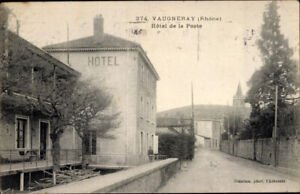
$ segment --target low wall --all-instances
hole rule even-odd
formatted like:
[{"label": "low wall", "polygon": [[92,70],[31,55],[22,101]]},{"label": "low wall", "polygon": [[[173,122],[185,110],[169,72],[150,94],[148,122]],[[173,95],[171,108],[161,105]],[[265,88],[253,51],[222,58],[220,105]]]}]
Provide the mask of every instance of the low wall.
[{"label": "low wall", "polygon": [[300,139],[290,139],[286,141],[282,141],[282,140],[278,142],[278,150],[277,154],[279,159],[278,162],[278,166],[284,167],[287,168],[291,168],[300,170]]},{"label": "low wall", "polygon": [[254,159],[254,154],[253,150],[254,150],[253,140],[246,140],[242,141],[237,141],[235,145],[235,153],[233,153],[237,156],[248,159]]},{"label": "low wall", "polygon": [[174,158],[163,160],[149,163],[118,172],[102,176],[100,176],[84,180],[63,185],[61,185],[41,190],[34,192],[35,193],[96,193],[119,192],[133,192],[137,193],[144,192],[155,192],[160,187],[164,185],[171,176],[175,174],[180,167],[179,161]]},{"label": "low wall", "polygon": [[[220,151],[236,156],[257,161],[267,165],[272,164],[273,156],[273,138],[266,138],[264,139],[257,139],[254,144],[252,140],[241,140],[237,141],[231,140],[223,140],[220,145]],[[293,170],[300,171],[300,140],[296,137],[291,138],[282,138],[277,141],[277,166],[280,167]]]},{"label": "low wall", "polygon": [[273,144],[273,139],[269,138],[265,138],[267,139],[260,139],[256,140],[255,147],[256,153],[255,151],[255,156],[256,160],[261,162],[261,163],[269,165],[270,164],[272,164]]}]

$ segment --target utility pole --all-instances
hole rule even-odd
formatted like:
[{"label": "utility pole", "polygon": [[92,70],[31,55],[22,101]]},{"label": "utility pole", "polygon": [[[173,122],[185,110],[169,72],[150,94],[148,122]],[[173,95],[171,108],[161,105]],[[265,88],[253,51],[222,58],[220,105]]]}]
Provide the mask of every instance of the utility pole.
[{"label": "utility pole", "polygon": [[194,103],[193,88],[193,83],[191,83],[191,104],[192,102],[191,107],[192,114],[191,117],[192,115],[191,122],[191,131],[193,136],[194,136],[194,132],[195,134],[194,129]]},{"label": "utility pole", "polygon": [[273,166],[276,166],[277,164],[277,153],[276,155],[277,149],[277,119],[278,103],[278,85],[276,85],[275,88],[275,115],[274,122],[273,139],[273,156],[274,160],[273,162]]},{"label": "utility pole", "polygon": [[197,34],[197,62],[199,62],[199,57],[200,59],[199,55],[200,47],[199,43],[200,35],[199,29],[198,27]]},{"label": "utility pole", "polygon": [[[67,47],[69,46],[69,23],[67,23]],[[70,56],[69,52],[69,48],[67,48],[67,59],[67,64],[70,65],[70,59],[68,58],[70,58],[69,54]]]},{"label": "utility pole", "polygon": [[[193,87],[193,83],[191,83],[191,101],[192,105],[191,103],[192,114],[191,117],[192,115],[191,122],[191,134],[193,139],[192,152],[194,156],[195,143],[196,139],[195,138],[195,131],[194,124],[195,126],[194,115],[194,100]],[[192,155],[190,159],[192,160],[193,156]]]}]

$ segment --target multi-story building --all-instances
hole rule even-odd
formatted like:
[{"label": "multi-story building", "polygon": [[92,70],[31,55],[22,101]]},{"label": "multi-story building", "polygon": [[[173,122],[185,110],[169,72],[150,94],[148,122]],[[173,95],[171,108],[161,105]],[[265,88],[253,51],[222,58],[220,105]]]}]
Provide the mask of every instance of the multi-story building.
[{"label": "multi-story building", "polygon": [[140,44],[104,33],[104,19],[101,15],[94,17],[94,34],[91,36],[56,44],[46,46],[44,49],[57,59],[68,64],[73,68],[82,73],[82,76],[91,80],[91,83],[100,88],[105,89],[112,94],[112,100],[111,111],[114,113],[120,113],[119,119],[120,123],[119,127],[108,132],[114,137],[110,138],[97,137],[95,142],[91,144],[94,150],[90,158],[90,163],[101,165],[121,166],[135,165],[147,161],[147,151],[151,146],[153,149],[153,141],[155,133],[156,123],[156,83],[159,78],[158,74]]},{"label": "multi-story building", "polygon": [[[47,105],[49,103],[41,100],[43,96],[47,95],[47,89],[53,88],[59,85],[58,80],[76,80],[80,75],[80,73],[59,61],[44,51],[38,48],[22,38],[18,34],[11,32],[1,25],[0,34],[1,69],[0,76],[0,173],[0,180],[3,176],[21,173],[24,184],[24,172],[31,172],[41,170],[50,169],[52,165],[51,152],[52,147],[50,135],[51,133],[51,120],[41,104]],[[80,140],[73,129],[66,129],[61,138],[69,140],[67,141],[61,141],[61,159],[65,159],[66,153],[68,153],[69,159],[61,165],[67,164],[80,163]],[[67,148],[68,152],[64,152]]]}]

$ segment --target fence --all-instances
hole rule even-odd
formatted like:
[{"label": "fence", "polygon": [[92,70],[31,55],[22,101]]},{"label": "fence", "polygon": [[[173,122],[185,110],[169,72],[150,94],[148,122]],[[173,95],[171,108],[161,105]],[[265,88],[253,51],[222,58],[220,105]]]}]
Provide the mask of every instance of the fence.
[{"label": "fence", "polygon": [[[236,156],[257,161],[267,165],[272,164],[273,156],[273,138],[266,138],[264,139],[257,139],[254,143],[254,140],[223,140],[220,145],[220,151]],[[290,138],[282,138],[277,141],[276,150],[276,160],[279,167],[289,168],[295,170],[300,170],[300,139],[296,137]]]},{"label": "fence", "polygon": [[[42,151],[35,149],[13,149],[9,150],[0,150],[0,173],[6,173],[12,171],[17,171],[35,168],[40,168],[51,167],[53,164],[51,150],[46,150]],[[78,163],[81,161],[81,150],[77,149],[63,149],[65,150],[60,150],[60,164],[62,165]]]}]

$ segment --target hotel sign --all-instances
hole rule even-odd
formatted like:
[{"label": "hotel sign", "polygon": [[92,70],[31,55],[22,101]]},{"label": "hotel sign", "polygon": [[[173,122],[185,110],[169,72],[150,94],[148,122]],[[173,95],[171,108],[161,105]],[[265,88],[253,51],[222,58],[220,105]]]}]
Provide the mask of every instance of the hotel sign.
[{"label": "hotel sign", "polygon": [[115,56],[88,56],[88,66],[96,66],[94,67],[101,66],[118,66],[119,64],[117,60],[117,57]]}]

